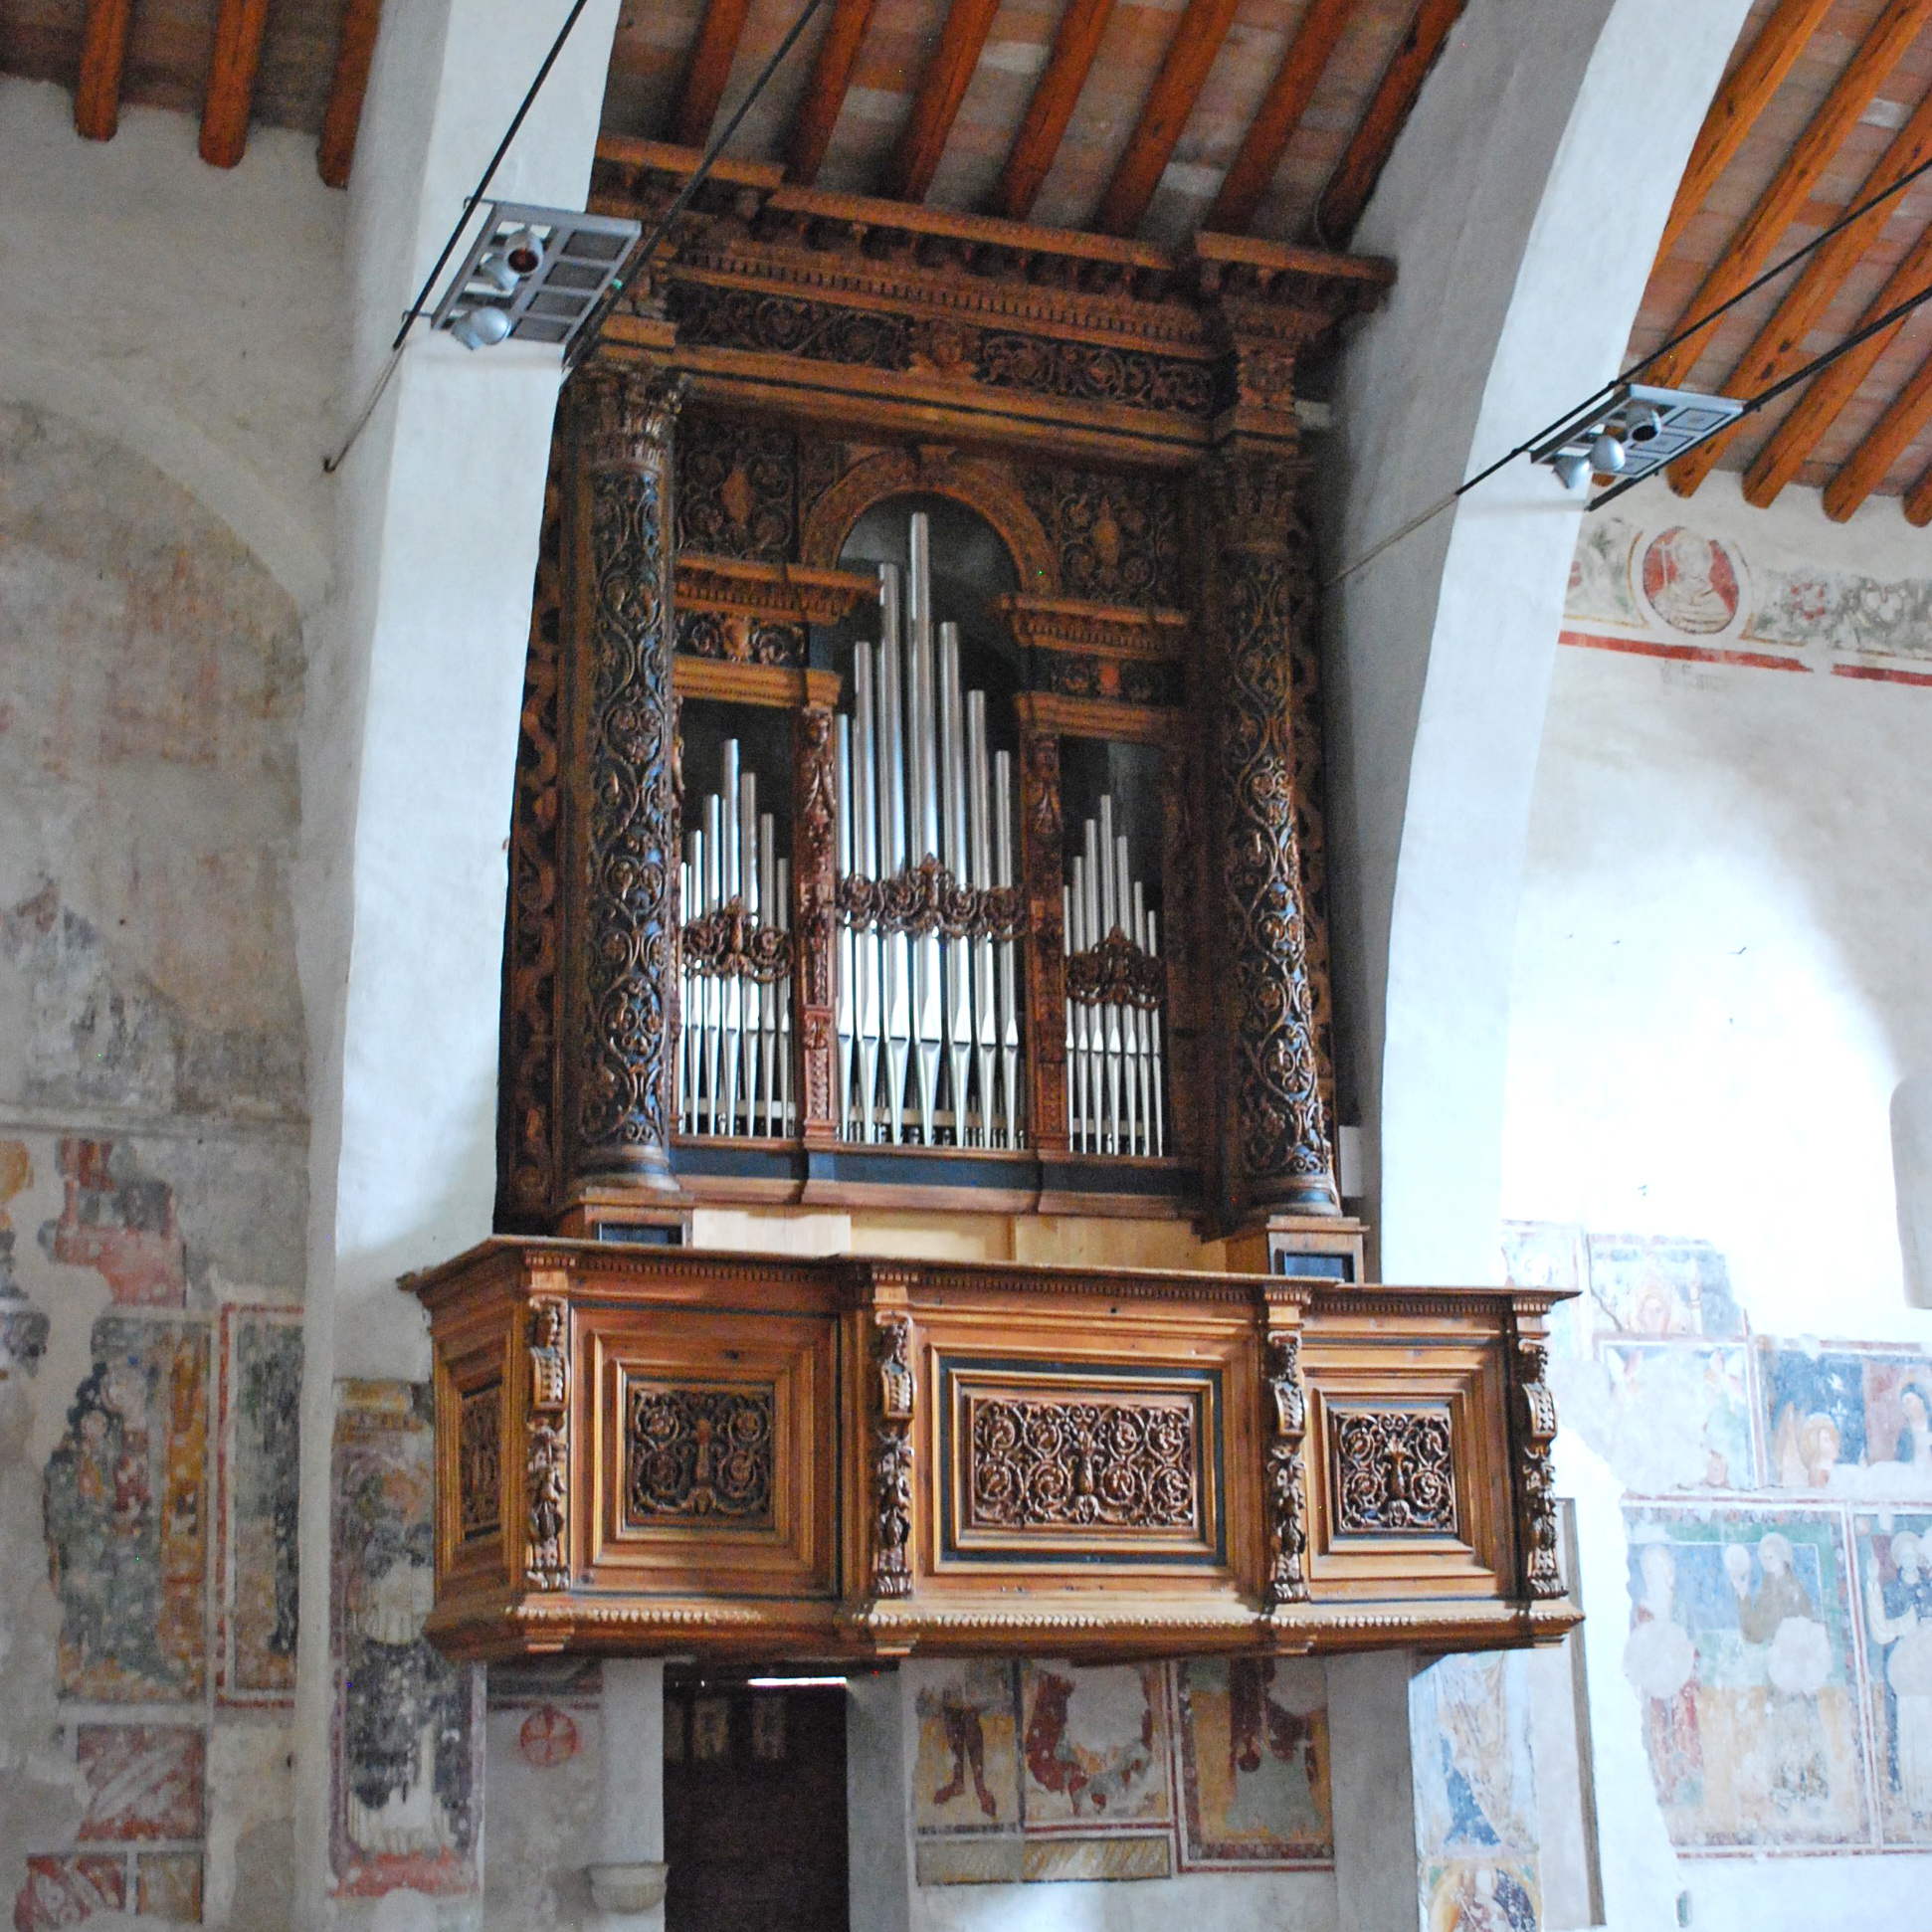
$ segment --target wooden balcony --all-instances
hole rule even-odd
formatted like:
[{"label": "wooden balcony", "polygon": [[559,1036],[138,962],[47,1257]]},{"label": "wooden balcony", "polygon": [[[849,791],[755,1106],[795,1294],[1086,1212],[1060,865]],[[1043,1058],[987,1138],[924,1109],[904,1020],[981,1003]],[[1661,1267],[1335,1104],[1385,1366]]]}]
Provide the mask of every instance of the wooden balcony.
[{"label": "wooden balcony", "polygon": [[1359,1287],[1275,1276],[780,1257],[504,1237],[407,1283],[433,1317],[438,1464],[435,1639],[452,1653],[484,1658],[573,1650],[801,1660],[934,1651],[1097,1655],[1513,1646],[1557,1640],[1580,1620],[1559,1568],[1549,1452],[1556,1417],[1544,1376],[1550,1290]]}]

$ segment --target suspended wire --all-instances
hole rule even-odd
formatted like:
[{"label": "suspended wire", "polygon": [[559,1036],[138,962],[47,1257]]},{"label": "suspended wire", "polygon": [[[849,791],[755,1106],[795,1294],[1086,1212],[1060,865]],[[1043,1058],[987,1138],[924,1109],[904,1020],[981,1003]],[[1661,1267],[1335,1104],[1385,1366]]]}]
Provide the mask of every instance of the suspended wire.
[{"label": "suspended wire", "polygon": [[[1462,496],[1608,398],[1623,384],[1632,382],[1683,343],[1689,341],[1833,239],[1890,200],[1932,170],[1932,158],[1908,170],[1886,188],[1851,209],[1812,239],[1764,271],[1729,298],[1687,324],[1622,373],[1383,538],[1356,559],[1323,582],[1323,590],[1339,584],[1454,504]],[[1746,403],[1744,410],[1725,429],[1744,419],[1890,323],[1882,320],[1863,329]],[[1591,502],[1594,509],[1648,478],[1629,479]],[[1927,290],[1892,314],[1908,313],[1932,293]]]}]

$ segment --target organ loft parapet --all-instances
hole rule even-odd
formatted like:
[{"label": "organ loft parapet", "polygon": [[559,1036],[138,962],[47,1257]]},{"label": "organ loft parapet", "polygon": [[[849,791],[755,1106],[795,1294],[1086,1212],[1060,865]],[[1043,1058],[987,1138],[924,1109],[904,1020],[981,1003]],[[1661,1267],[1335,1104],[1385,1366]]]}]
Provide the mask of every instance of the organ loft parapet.
[{"label": "organ loft parapet", "polygon": [[[1200,238],[1183,254],[787,187],[758,176],[706,183],[648,275],[633,283],[559,411],[537,584],[511,849],[499,1158],[498,1242],[417,1283],[435,1319],[441,1466],[437,1633],[481,1656],[580,1646],[760,1656],[1070,1648],[1122,1654],[1535,1642],[1576,1621],[1560,1569],[1541,1298],[1369,1286],[1367,1229],[1343,1212],[1331,1033],[1315,559],[1298,372],[1388,286],[1386,265],[1256,241]],[[846,1215],[885,1254],[920,1227],[964,1253],[1172,1257],[1168,1271],[761,1258],[692,1248],[775,1216]],[[600,149],[593,204],[650,221],[676,193],[688,155],[621,141]]]}]

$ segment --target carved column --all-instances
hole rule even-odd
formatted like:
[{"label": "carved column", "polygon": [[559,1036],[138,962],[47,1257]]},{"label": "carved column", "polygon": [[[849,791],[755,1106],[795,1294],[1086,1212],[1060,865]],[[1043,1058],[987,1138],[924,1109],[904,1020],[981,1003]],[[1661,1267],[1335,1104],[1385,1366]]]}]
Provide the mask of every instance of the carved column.
[{"label": "carved column", "polygon": [[1552,1448],[1558,1427],[1555,1399],[1546,1380],[1549,1355],[1545,1317],[1550,1303],[1542,1297],[1516,1296],[1512,1304],[1510,1371],[1511,1391],[1511,1429],[1522,1594],[1526,1600],[1548,1600],[1566,1595],[1558,1552],[1558,1532]]},{"label": "carved column", "polygon": [[1265,1414],[1264,1488],[1268,1519],[1268,1565],[1262,1593],[1263,1608],[1270,1613],[1308,1600],[1305,1472],[1303,1449],[1307,1419],[1306,1399],[1299,1361],[1300,1332],[1306,1298],[1285,1290],[1271,1290],[1266,1296],[1266,1328],[1264,1336]]},{"label": "carved column", "polygon": [[674,695],[672,437],[687,379],[668,380],[643,371],[597,368],[572,385],[573,430],[578,453],[570,546],[569,642],[565,669],[570,746],[566,808],[567,980],[561,1056],[566,1086],[566,1188],[588,1177],[620,1175],[671,1191],[676,1187],[670,1166],[677,961],[676,738]]},{"label": "carved column", "polygon": [[794,732],[795,798],[793,880],[799,1065],[800,1129],[806,1143],[832,1144],[838,1137],[839,1123],[834,1008],[837,928],[837,878],[834,710],[830,705],[808,702],[796,712]]},{"label": "carved column", "polygon": [[1269,1212],[1339,1214],[1317,1027],[1319,1006],[1298,823],[1292,673],[1297,633],[1312,624],[1314,581],[1310,539],[1297,504],[1293,445],[1285,440],[1234,438],[1217,455],[1208,478],[1212,529],[1208,596],[1211,677],[1207,689],[1207,740],[1215,805],[1226,969],[1220,988],[1223,1195],[1234,1219]]},{"label": "carved column", "polygon": [[1029,930],[1026,946],[1025,1008],[1030,1078],[1028,1131],[1031,1144],[1043,1154],[1065,1154],[1068,1148],[1065,1042],[1065,972],[1062,887],[1063,869],[1059,736],[1038,718],[1032,698],[1020,699],[1021,884],[1028,902]]}]

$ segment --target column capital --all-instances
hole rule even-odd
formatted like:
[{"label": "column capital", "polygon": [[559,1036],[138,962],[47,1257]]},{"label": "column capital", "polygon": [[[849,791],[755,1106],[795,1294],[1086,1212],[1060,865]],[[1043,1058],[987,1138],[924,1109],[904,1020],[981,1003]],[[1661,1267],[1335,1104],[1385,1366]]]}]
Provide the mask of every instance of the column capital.
[{"label": "column capital", "polygon": [[635,364],[598,361],[573,380],[569,391],[578,414],[578,440],[587,468],[594,471],[654,466],[666,459],[677,417],[693,386],[689,374]]}]

